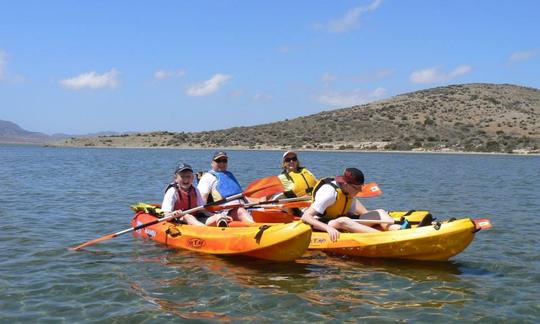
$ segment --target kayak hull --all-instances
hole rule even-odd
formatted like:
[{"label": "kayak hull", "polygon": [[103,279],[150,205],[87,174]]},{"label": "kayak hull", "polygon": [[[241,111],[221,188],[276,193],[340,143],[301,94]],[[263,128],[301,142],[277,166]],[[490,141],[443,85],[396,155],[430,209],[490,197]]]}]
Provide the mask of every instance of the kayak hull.
[{"label": "kayak hull", "polygon": [[437,224],[403,230],[372,233],[341,233],[337,242],[332,242],[326,232],[313,232],[309,250],[317,250],[328,253],[371,258],[389,258],[436,261],[445,261],[461,252],[470,244],[478,230],[472,219],[466,218]]},{"label": "kayak hull", "polygon": [[[176,249],[183,249],[217,255],[241,255],[273,261],[291,261],[300,257],[307,249],[310,243],[311,227],[300,222],[295,222],[284,224],[275,224],[241,227],[224,227],[196,226],[177,224],[170,222],[164,222],[146,227],[133,233],[137,236],[148,238]],[[132,227],[154,221],[156,217],[143,212],[137,212],[132,220]]]}]

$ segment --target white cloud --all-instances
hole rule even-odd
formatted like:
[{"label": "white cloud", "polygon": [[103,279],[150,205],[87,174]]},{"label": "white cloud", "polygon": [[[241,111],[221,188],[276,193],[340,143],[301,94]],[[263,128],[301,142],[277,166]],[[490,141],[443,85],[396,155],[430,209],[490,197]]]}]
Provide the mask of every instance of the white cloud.
[{"label": "white cloud", "polygon": [[317,24],[318,29],[324,29],[328,31],[336,33],[340,33],[348,31],[354,28],[358,25],[361,14],[367,12],[376,10],[379,6],[383,0],[374,0],[372,3],[366,6],[359,6],[349,10],[344,16],[338,19],[332,20],[327,23],[323,24]]},{"label": "white cloud", "polygon": [[217,73],[210,79],[192,86],[187,89],[186,94],[189,96],[203,96],[208,95],[217,91],[224,84],[232,77],[227,75]]},{"label": "white cloud", "polygon": [[161,69],[154,72],[154,79],[157,80],[162,80],[173,77],[180,77],[186,74],[184,70],[161,70]]},{"label": "white cloud", "polygon": [[432,83],[446,81],[450,80],[455,78],[469,73],[472,71],[472,67],[469,65],[460,65],[453,70],[449,73],[445,73],[441,71],[439,67],[434,67],[417,71],[412,72],[409,78],[411,82],[416,83]]},{"label": "white cloud", "polygon": [[457,66],[453,71],[449,73],[448,78],[450,79],[464,75],[469,73],[472,71],[472,67],[468,65],[459,65],[461,66]]},{"label": "white cloud", "polygon": [[116,87],[119,83],[117,79],[118,73],[115,69],[111,69],[110,71],[103,74],[98,74],[94,71],[82,74],[72,78],[61,80],[60,84],[65,87],[77,90],[84,88],[98,89],[103,88],[112,88]]},{"label": "white cloud", "polygon": [[514,63],[516,62],[529,60],[537,55],[537,52],[533,50],[530,50],[526,51],[520,51],[512,53],[508,60],[509,60],[510,63]]},{"label": "white cloud", "polygon": [[386,95],[387,91],[385,88],[378,87],[372,91],[358,90],[360,89],[347,92],[328,92],[318,97],[316,101],[329,105],[333,107],[346,107],[363,104],[376,100],[380,99]]},{"label": "white cloud", "polygon": [[253,99],[256,101],[268,101],[272,100],[272,96],[266,94],[260,93],[258,93],[254,95]]}]

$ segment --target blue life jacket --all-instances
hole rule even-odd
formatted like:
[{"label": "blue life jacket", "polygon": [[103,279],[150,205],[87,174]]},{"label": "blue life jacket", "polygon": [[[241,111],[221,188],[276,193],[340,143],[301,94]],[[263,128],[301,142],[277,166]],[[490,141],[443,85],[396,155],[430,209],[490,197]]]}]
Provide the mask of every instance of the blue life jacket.
[{"label": "blue life jacket", "polygon": [[210,170],[209,173],[216,177],[217,181],[215,188],[216,189],[211,191],[212,197],[214,202],[215,201],[232,196],[237,194],[242,193],[242,188],[232,173],[228,171],[216,171]]}]

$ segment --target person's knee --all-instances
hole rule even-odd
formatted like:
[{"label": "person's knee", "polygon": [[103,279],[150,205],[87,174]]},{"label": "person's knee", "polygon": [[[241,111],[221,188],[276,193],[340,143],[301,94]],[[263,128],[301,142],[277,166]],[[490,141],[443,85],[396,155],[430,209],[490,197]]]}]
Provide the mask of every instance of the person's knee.
[{"label": "person's knee", "polygon": [[339,217],[339,218],[332,220],[328,222],[328,225],[335,228],[343,228],[347,223],[347,217]]}]

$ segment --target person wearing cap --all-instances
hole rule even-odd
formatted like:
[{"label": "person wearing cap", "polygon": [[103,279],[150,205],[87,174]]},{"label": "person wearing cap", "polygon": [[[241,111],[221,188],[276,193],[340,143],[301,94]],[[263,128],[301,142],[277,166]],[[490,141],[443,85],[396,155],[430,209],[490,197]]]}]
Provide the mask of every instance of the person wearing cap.
[{"label": "person wearing cap", "polygon": [[284,196],[288,198],[301,197],[310,195],[317,182],[316,177],[306,168],[301,165],[296,152],[292,151],[286,151],[282,157],[282,173],[278,176],[285,187]]},{"label": "person wearing cap", "polygon": [[[197,187],[201,194],[202,200],[208,203],[220,200],[243,192],[242,188],[235,177],[228,169],[228,155],[222,151],[218,151],[213,155],[211,163],[211,169],[203,175],[200,179]],[[240,207],[229,210],[228,213],[233,219],[245,222],[254,222],[248,211],[244,208]],[[243,203],[244,201],[239,199],[224,204],[224,206]]]},{"label": "person wearing cap", "polygon": [[[330,239],[335,242],[339,238],[340,230],[355,233],[363,233],[378,232],[377,229],[355,222],[353,218],[389,221],[393,222],[393,219],[383,210],[368,211],[361,202],[354,198],[362,189],[364,182],[364,175],[358,168],[346,168],[342,176],[330,178],[321,179],[314,188],[312,194],[312,204],[304,213],[301,220],[313,226],[314,229],[328,232]],[[383,230],[400,230],[400,225],[380,224]]]},{"label": "person wearing cap", "polygon": [[175,212],[180,216],[176,219],[186,224],[199,226],[210,225],[216,223],[221,226],[225,226],[227,221],[231,220],[229,216],[218,214],[213,214],[206,211],[202,211],[194,214],[186,214],[182,215],[181,211],[192,209],[196,207],[204,205],[203,200],[199,191],[193,184],[194,175],[192,167],[189,164],[181,163],[175,169],[173,182],[168,185],[166,189],[161,208],[165,212]]}]

